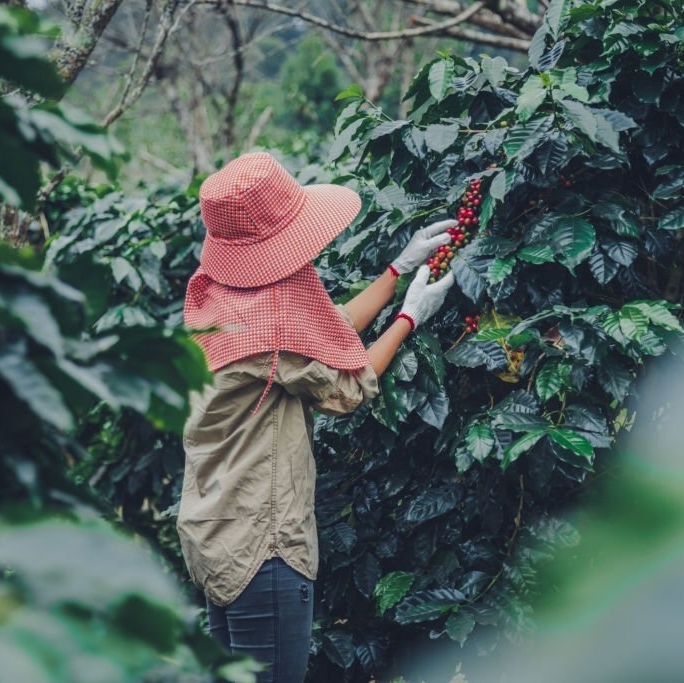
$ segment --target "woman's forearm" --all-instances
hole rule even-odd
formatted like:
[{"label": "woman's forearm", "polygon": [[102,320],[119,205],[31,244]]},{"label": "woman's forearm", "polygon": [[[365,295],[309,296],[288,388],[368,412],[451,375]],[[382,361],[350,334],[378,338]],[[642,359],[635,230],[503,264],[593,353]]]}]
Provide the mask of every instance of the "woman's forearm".
[{"label": "woman's forearm", "polygon": [[404,318],[397,318],[392,324],[368,349],[368,354],[370,361],[372,367],[378,377],[386,370],[403,342],[409,335],[412,329],[410,322]]},{"label": "woman's forearm", "polygon": [[351,300],[346,303],[345,307],[352,320],[354,327],[359,332],[363,331],[377,316],[382,309],[393,299],[398,278],[388,268],[385,272]]}]

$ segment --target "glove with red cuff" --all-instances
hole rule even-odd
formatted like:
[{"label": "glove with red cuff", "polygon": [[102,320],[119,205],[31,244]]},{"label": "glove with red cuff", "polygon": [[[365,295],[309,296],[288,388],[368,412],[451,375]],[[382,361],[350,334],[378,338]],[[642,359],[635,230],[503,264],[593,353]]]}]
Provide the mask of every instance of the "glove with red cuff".
[{"label": "glove with red cuff", "polygon": [[454,275],[451,270],[443,277],[436,282],[428,284],[430,273],[429,267],[425,264],[420,267],[406,292],[403,304],[397,317],[406,319],[410,324],[412,330],[425,322],[435,314],[443,304],[448,291],[455,281]]},{"label": "glove with red cuff", "polygon": [[440,246],[445,245],[451,242],[451,237],[446,229],[459,225],[457,220],[443,220],[431,224],[415,232],[408,243],[397,257],[389,266],[390,270],[397,276],[411,272],[416,267],[426,262],[429,255]]}]

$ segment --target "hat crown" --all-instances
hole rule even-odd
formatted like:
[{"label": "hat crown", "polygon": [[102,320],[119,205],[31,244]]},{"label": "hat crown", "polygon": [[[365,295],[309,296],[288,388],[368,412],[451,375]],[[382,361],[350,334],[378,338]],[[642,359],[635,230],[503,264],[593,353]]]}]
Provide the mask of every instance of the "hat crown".
[{"label": "hat crown", "polygon": [[258,152],[244,155],[232,161],[204,181],[200,189],[200,206],[203,220],[208,233],[214,238],[229,241],[236,244],[246,244],[255,243],[274,235],[297,215],[305,201],[305,194],[302,187],[273,156],[267,153]]}]

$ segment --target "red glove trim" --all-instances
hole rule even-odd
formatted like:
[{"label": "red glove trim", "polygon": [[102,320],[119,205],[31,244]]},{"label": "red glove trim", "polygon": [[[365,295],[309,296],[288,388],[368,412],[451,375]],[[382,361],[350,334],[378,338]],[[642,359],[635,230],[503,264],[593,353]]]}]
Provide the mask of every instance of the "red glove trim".
[{"label": "red glove trim", "polygon": [[395,320],[402,319],[404,319],[408,321],[410,325],[411,331],[415,331],[415,322],[411,316],[406,313],[402,312],[401,312],[396,315]]},{"label": "red glove trim", "polygon": [[392,265],[394,264],[390,264],[389,263],[388,268],[392,274],[394,276],[398,278],[400,275],[399,271]]}]

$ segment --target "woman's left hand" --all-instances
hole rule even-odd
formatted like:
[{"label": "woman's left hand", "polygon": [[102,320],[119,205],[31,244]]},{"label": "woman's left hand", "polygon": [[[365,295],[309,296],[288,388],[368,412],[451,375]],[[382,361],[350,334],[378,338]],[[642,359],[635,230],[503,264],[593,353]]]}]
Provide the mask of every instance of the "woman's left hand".
[{"label": "woman's left hand", "polygon": [[459,224],[457,220],[443,220],[431,224],[415,232],[406,246],[395,260],[391,264],[392,269],[399,275],[411,272],[416,267],[424,263],[432,252],[440,246],[447,244],[451,241],[451,236],[446,232],[448,228],[454,227]]}]

